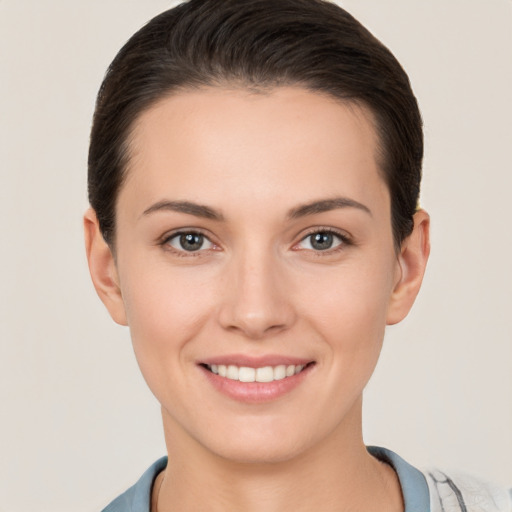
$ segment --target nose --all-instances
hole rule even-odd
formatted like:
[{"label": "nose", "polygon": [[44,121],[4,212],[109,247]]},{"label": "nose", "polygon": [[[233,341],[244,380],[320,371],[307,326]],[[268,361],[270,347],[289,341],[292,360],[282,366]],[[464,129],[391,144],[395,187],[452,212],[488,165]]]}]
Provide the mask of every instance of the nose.
[{"label": "nose", "polygon": [[234,257],[226,274],[225,287],[219,313],[219,321],[224,329],[242,334],[249,339],[261,339],[272,334],[288,329],[295,321],[295,310],[293,306],[291,288],[282,267],[276,259],[269,254],[254,254]]}]

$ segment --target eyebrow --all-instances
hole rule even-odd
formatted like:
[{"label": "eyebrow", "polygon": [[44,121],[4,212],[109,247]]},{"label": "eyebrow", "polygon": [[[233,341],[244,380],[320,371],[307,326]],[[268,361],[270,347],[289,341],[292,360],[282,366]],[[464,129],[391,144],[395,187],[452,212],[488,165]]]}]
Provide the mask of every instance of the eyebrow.
[{"label": "eyebrow", "polygon": [[338,197],[330,199],[320,200],[305,204],[292,209],[288,213],[288,218],[295,219],[302,217],[321,213],[342,208],[355,208],[365,212],[371,216],[372,216],[372,212],[367,206],[352,199],[343,197]]},{"label": "eyebrow", "polygon": [[173,211],[187,214],[212,220],[220,221],[224,220],[223,214],[207,206],[187,201],[178,201],[162,200],[152,205],[143,212],[143,216],[160,211]]},{"label": "eyebrow", "polygon": [[[355,208],[372,215],[371,210],[363,204],[349,198],[339,197],[330,199],[319,200],[296,207],[290,210],[286,216],[290,219],[295,219],[310,215],[318,214],[336,209],[347,208]],[[143,212],[143,216],[160,211],[174,211],[212,220],[220,221],[224,221],[224,216],[219,212],[210,207],[187,201],[180,201],[162,200],[152,205]]]}]

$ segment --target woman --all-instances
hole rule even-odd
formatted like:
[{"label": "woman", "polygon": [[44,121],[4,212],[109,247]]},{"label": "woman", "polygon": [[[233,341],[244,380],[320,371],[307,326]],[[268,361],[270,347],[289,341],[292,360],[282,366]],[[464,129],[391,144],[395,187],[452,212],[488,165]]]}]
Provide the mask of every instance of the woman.
[{"label": "woman", "polygon": [[93,283],[115,322],[129,326],[136,356],[145,380],[161,404],[168,457],[156,462],[136,485],[112,503],[106,511],[237,510],[412,511],[447,510],[452,502],[462,510],[511,510],[509,493],[473,482],[465,486],[441,472],[424,475],[388,450],[365,447],[362,438],[362,393],[379,357],[385,326],[399,322],[407,315],[419,290],[429,253],[429,217],[417,208],[423,151],[421,117],[406,75],[394,57],[354,19],[336,5],[315,0],[192,0],[156,17],[128,41],[110,67],[98,97],[89,153],[89,209],[85,216],[86,247]]}]

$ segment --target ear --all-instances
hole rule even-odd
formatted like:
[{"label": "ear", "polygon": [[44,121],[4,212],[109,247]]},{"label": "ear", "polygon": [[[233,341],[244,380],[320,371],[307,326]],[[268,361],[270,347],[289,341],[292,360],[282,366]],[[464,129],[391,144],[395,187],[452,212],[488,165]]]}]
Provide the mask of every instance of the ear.
[{"label": "ear", "polygon": [[108,310],[111,316],[116,323],[123,325],[127,325],[126,315],[115,260],[110,248],[102,236],[95,211],[91,207],[84,213],[84,229],[86,252],[90,274],[95,288],[98,295]]},{"label": "ear", "polygon": [[387,325],[392,325],[397,323],[404,319],[410,310],[419,291],[423,278],[430,250],[430,243],[429,234],[430,222],[429,215],[423,210],[418,210],[414,216],[414,225],[412,233],[403,241],[397,263],[398,265],[398,278],[392,294],[388,310],[387,321]]}]

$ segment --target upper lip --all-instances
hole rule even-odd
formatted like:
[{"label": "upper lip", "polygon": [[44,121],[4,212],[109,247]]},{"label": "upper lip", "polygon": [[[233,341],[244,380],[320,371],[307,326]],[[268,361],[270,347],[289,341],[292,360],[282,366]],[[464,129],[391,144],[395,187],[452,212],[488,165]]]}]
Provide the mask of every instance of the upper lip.
[{"label": "upper lip", "polygon": [[197,363],[210,366],[213,365],[232,365],[242,367],[259,368],[267,366],[292,365],[305,365],[314,361],[312,359],[297,357],[283,355],[271,354],[260,356],[252,356],[245,354],[230,354],[228,355],[216,356],[202,360]]}]

